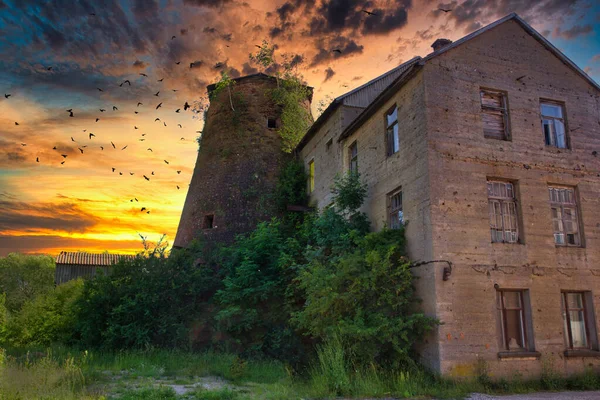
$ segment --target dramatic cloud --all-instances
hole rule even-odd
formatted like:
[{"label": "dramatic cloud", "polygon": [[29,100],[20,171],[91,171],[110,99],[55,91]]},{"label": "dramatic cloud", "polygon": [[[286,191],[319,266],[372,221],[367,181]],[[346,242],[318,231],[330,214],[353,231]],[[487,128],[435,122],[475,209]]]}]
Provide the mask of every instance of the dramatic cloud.
[{"label": "dramatic cloud", "polygon": [[327,82],[329,80],[335,75],[335,71],[330,67],[328,67],[325,71],[325,78],[323,82]]},{"label": "dramatic cloud", "polygon": [[559,26],[554,30],[553,35],[556,37],[561,37],[565,39],[570,40],[574,39],[580,36],[590,34],[593,30],[592,25],[585,25],[583,26],[579,25],[575,25],[569,29],[562,31]]},{"label": "dramatic cloud", "polygon": [[147,68],[148,64],[142,61],[138,60],[137,60],[133,63],[133,67],[137,69],[143,69]]},{"label": "dramatic cloud", "polygon": [[201,7],[220,7],[228,3],[232,3],[232,0],[183,0],[184,4],[189,5]]},{"label": "dramatic cloud", "polygon": [[[318,41],[316,45],[318,51],[311,61],[310,66],[313,67],[330,61],[339,58],[343,58],[362,53],[365,46],[357,44],[354,40],[343,37],[337,37],[330,41]],[[340,50],[338,51],[333,50]]]},{"label": "dramatic cloud", "polygon": [[81,210],[77,204],[71,203],[51,204],[53,203],[42,203],[32,204],[21,202],[0,201],[0,231],[10,232],[11,231],[21,231],[36,232],[43,231],[68,232],[66,233],[78,232],[82,233],[88,230],[97,224],[100,219]]}]

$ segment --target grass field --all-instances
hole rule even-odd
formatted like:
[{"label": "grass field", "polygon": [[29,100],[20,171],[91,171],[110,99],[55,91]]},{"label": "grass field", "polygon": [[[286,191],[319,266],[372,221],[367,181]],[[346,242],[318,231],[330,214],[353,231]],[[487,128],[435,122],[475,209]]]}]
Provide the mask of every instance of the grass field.
[{"label": "grass field", "polygon": [[247,361],[230,354],[220,354],[212,352],[196,353],[160,350],[148,351],[132,351],[115,353],[90,351],[76,351],[62,346],[49,349],[15,349],[0,352],[0,400],[35,399],[121,399],[127,400],[182,399],[210,400],[282,399],[391,397],[398,398],[462,398],[471,392],[494,393],[524,393],[543,390],[590,390],[600,388],[600,378],[592,372],[566,380],[548,372],[540,381],[525,381],[516,376],[512,379],[493,382],[484,376],[468,381],[457,382],[437,378],[419,369],[411,371],[384,371],[374,366],[357,370],[345,364],[333,350],[321,353],[319,360],[307,370],[294,372],[283,364],[272,361]]}]

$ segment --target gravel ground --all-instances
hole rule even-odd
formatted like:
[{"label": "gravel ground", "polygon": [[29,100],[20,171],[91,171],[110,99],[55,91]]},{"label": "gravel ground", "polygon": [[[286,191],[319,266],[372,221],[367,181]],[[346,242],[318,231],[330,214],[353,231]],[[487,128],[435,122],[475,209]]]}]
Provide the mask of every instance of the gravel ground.
[{"label": "gravel ground", "polygon": [[600,400],[600,391],[589,391],[585,392],[569,392],[547,393],[538,393],[515,395],[501,396],[497,396],[475,393],[466,399],[469,400]]}]

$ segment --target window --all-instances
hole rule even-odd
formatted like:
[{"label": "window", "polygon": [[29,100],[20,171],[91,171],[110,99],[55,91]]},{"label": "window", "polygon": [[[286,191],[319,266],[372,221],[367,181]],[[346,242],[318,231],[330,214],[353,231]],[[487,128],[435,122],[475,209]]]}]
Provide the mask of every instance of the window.
[{"label": "window", "polygon": [[349,150],[349,169],[351,173],[358,173],[358,151],[357,142],[355,141],[350,145]]},{"label": "window", "polygon": [[531,333],[531,327],[527,293],[527,290],[497,290],[497,306],[501,329],[502,347],[504,351],[534,351],[533,340],[533,336]]},{"label": "window", "polygon": [[562,187],[549,187],[549,194],[554,234],[555,244],[563,246],[580,246],[581,243],[579,231],[579,225],[576,201],[574,188]]},{"label": "window", "polygon": [[544,134],[545,142],[546,146],[551,146],[559,148],[567,148],[567,141],[564,116],[564,108],[562,104],[551,102],[542,102],[540,106],[541,110],[542,125]]},{"label": "window", "polygon": [[484,137],[501,140],[508,140],[509,136],[508,121],[508,112],[506,95],[500,91],[482,90],[480,91]]},{"label": "window", "polygon": [[393,154],[399,151],[399,140],[398,119],[397,121],[398,114],[398,110],[395,104],[386,114],[386,132],[387,152],[388,156]]},{"label": "window", "polygon": [[213,229],[214,218],[214,214],[206,214],[204,217],[202,225],[202,229]]},{"label": "window", "polygon": [[270,129],[276,129],[277,127],[277,120],[274,118],[268,118],[267,121],[267,127]]},{"label": "window", "polygon": [[588,332],[586,318],[586,306],[583,293],[579,292],[562,292],[562,306],[565,335],[567,343],[569,349],[576,349],[589,348]]},{"label": "window", "polygon": [[519,239],[518,230],[517,207],[514,187],[512,183],[499,181],[488,181],[487,183],[491,238],[492,242],[496,242],[517,243]]},{"label": "window", "polygon": [[388,221],[390,229],[400,229],[404,224],[403,210],[402,203],[402,192],[403,191],[399,190],[392,193],[388,196],[389,208]]},{"label": "window", "polygon": [[333,141],[331,137],[326,143],[326,149],[328,152],[331,148],[332,144]]},{"label": "window", "polygon": [[314,159],[309,162],[309,178],[308,185],[309,193],[313,193],[315,186],[315,172]]}]

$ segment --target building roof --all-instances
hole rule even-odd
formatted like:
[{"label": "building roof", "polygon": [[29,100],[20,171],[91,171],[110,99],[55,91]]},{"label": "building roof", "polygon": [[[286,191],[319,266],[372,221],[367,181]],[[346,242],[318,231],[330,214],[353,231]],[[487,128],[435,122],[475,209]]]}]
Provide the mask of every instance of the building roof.
[{"label": "building roof", "polygon": [[421,59],[421,57],[414,57],[391,70],[346,93],[334,99],[316,121],[312,124],[296,147],[296,150],[300,150],[312,138],[316,132],[329,118],[341,104],[342,105],[353,107],[364,108],[368,107],[376,97],[398,77],[412,65]]},{"label": "building roof", "polygon": [[[235,78],[232,78],[232,81],[238,82],[253,78],[259,77],[264,78],[270,80],[277,81],[277,78],[274,76],[262,73],[254,73],[256,74],[251,74]],[[314,88],[310,86],[305,85],[309,92],[309,101],[313,102],[312,99]],[[216,87],[217,83],[214,83],[207,86],[207,91],[209,95]]]},{"label": "building roof", "polygon": [[[440,49],[431,53],[424,58],[416,57],[419,60],[409,66],[422,66],[430,60],[453,49],[509,20],[513,20],[519,24],[525,31],[537,40],[564,63],[571,68],[598,90],[600,90],[600,85],[582,70],[565,55],[515,13],[512,13],[504,17]],[[338,139],[340,141],[349,136],[365,121],[375,112],[382,102],[390,96],[412,77],[415,74],[409,74],[407,70],[405,73],[399,76],[373,100],[365,110],[355,118],[353,122],[347,126]]]},{"label": "building roof", "polygon": [[56,257],[56,264],[74,264],[81,265],[104,266],[110,266],[116,263],[123,258],[128,259],[132,259],[136,256],[130,255],[100,253],[73,252],[60,251],[62,252]]}]

